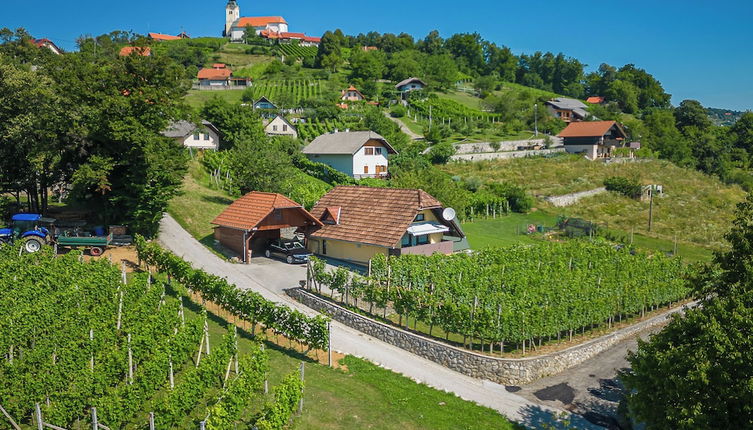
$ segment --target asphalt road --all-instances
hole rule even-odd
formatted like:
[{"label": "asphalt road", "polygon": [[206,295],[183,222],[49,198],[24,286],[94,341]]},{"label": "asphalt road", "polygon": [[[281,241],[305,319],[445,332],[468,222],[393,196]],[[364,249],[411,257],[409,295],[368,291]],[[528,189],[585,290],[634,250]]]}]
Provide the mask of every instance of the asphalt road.
[{"label": "asphalt road", "polygon": [[[534,397],[524,396],[511,392],[503,385],[469,377],[354,330],[333,320],[331,328],[332,348],[340,352],[364,358],[378,365],[395,371],[434,388],[454,393],[462,398],[496,410],[510,419],[521,423],[531,428],[539,428],[545,423],[559,429],[559,419],[563,413],[569,415],[561,406],[554,403],[549,404]],[[316,312],[295,301],[284,293],[283,289],[297,286],[299,281],[305,279],[305,267],[287,264],[281,261],[261,259],[249,265],[234,264],[220,259],[191,236],[167,213],[162,220],[159,240],[164,246],[196,267],[224,278],[240,288],[254,290],[270,300],[283,303],[306,314],[312,315]],[[578,415],[571,415],[569,428],[595,429],[601,427],[593,425]]]}]

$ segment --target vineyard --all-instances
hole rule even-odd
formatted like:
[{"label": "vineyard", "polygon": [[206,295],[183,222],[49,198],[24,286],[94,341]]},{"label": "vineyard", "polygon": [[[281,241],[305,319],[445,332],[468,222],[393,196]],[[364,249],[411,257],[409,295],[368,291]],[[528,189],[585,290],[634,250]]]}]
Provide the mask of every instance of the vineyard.
[{"label": "vineyard", "polygon": [[303,46],[292,44],[279,44],[277,48],[283,56],[298,58],[301,59],[307,57],[315,57],[318,51],[318,47],[314,46]]},{"label": "vineyard", "polygon": [[349,127],[344,122],[337,119],[328,119],[324,120],[314,119],[308,119],[306,123],[299,123],[296,125],[300,138],[307,141],[311,141],[318,136],[338,130],[342,131]]},{"label": "vineyard", "polygon": [[477,120],[494,121],[499,119],[499,115],[497,114],[480,111],[468,107],[455,101],[444,98],[431,97],[424,100],[411,100],[410,105],[411,115],[417,114],[422,117],[428,118],[430,115],[436,120],[450,120],[454,121],[471,120]]},{"label": "vineyard", "polygon": [[482,351],[509,350],[520,347],[541,345],[543,341],[564,336],[572,337],[574,332],[600,326],[611,326],[616,322],[686,298],[689,292],[683,280],[685,268],[679,259],[655,255],[633,254],[626,249],[618,250],[609,245],[582,241],[570,241],[563,243],[544,242],[535,245],[488,249],[469,255],[465,254],[424,256],[408,255],[388,259],[381,255],[371,260],[368,276],[353,275],[342,267],[332,272],[326,272],[321,261],[314,260],[310,267],[310,285],[320,293],[322,284],[339,293],[347,303],[361,301],[362,308],[372,313],[374,307],[386,309],[391,307],[400,317],[400,324],[409,317],[426,325],[430,336],[437,326],[448,335],[453,333],[463,337],[463,345],[473,345],[475,338]]},{"label": "vineyard", "polygon": [[290,421],[302,396],[303,384],[295,371],[274,388],[272,394],[265,394],[269,360],[262,344],[255,342],[248,352],[239,353],[237,333],[233,325],[221,342],[210,345],[206,311],[189,312],[191,292],[219,304],[233,303],[233,315],[281,334],[286,333],[311,347],[319,347],[328,335],[325,320],[309,318],[248,293],[233,293],[224,281],[192,268],[177,257],[139,239],[140,257],[150,265],[168,269],[157,277],[144,272],[129,274],[105,260],[84,262],[77,252],[56,256],[49,250],[20,256],[18,247],[5,247],[0,253],[0,272],[12,274],[0,280],[0,348],[4,352],[0,365],[0,405],[8,415],[0,416],[1,428],[43,427],[82,428],[100,425],[104,428],[199,428],[199,420],[208,429],[227,429],[239,424],[244,428],[281,429]]},{"label": "vineyard", "polygon": [[262,97],[266,97],[275,104],[282,104],[286,108],[286,104],[298,106],[302,100],[321,98],[323,91],[321,81],[317,80],[299,79],[294,80],[263,80],[255,81],[252,86],[245,90],[242,98],[247,101],[257,100]]}]

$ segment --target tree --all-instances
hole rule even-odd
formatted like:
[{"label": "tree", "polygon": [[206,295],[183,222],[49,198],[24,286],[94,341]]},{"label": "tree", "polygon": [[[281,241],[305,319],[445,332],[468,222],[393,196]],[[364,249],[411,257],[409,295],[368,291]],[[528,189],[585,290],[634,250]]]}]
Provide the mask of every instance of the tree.
[{"label": "tree", "polygon": [[753,154],[753,112],[745,112],[730,129],[730,137],[733,145],[739,148],[746,150],[748,153]]},{"label": "tree", "polygon": [[518,65],[518,59],[507,46],[499,47],[495,44],[490,42],[483,42],[484,55],[487,60],[487,74],[496,73],[502,81],[514,82]]},{"label": "tree", "polygon": [[424,60],[424,55],[418,51],[414,50],[405,50],[393,54],[387,61],[387,78],[398,82],[410,77],[418,77],[422,75],[421,66]]},{"label": "tree", "polygon": [[361,79],[365,81],[375,81],[382,78],[385,68],[385,54],[381,51],[365,51],[360,49],[356,49],[351,53],[349,61],[351,68],[351,79]]},{"label": "tree", "polygon": [[712,124],[704,107],[697,100],[683,100],[678,107],[674,109],[674,113],[677,127],[681,129],[691,126],[696,127],[702,131],[706,131],[711,128]]},{"label": "tree", "polygon": [[428,154],[430,161],[434,164],[446,164],[456,152],[456,148],[454,146],[451,142],[442,142],[444,143],[439,143],[431,147]]},{"label": "tree", "polygon": [[483,73],[486,66],[484,54],[484,50],[482,46],[482,39],[478,33],[460,33],[452,36],[445,41],[445,47],[450,54],[457,60],[458,67],[465,73],[476,75]]},{"label": "tree", "polygon": [[458,72],[457,66],[454,61],[449,55],[444,54],[442,55],[432,55],[427,58],[424,66],[427,79],[430,84],[440,89],[448,89],[452,87],[457,80]]},{"label": "tree", "polygon": [[323,35],[317,51],[316,59],[315,63],[317,67],[327,69],[336,72],[338,67],[343,62],[342,51],[343,38],[332,32],[328,31]]},{"label": "tree", "polygon": [[638,351],[627,355],[633,369],[623,373],[622,379],[631,391],[628,401],[631,412],[651,428],[664,429],[687,429],[750,428],[753,424],[753,358],[750,352],[753,347],[753,283],[753,196],[749,195],[746,200],[738,205],[738,212],[731,231],[725,236],[732,246],[728,251],[716,254],[713,267],[691,281],[702,301],[699,306],[689,310],[682,316],[675,316],[665,328],[647,342],[639,341]]},{"label": "tree", "polygon": [[442,54],[446,52],[444,48],[444,39],[440,35],[440,33],[436,30],[431,30],[424,39],[418,42],[417,46],[420,51],[426,54],[431,55],[437,55]]},{"label": "tree", "polygon": [[[261,139],[264,133],[260,118],[254,110],[235,104],[231,104],[225,99],[218,96],[214,96],[205,103],[201,110],[202,117],[217,127],[220,133],[220,137],[222,142],[222,149],[230,149],[240,142],[250,139],[255,140]],[[250,102],[254,100],[247,99],[246,101]]]},{"label": "tree", "polygon": [[280,148],[264,136],[258,139],[246,138],[237,143],[229,158],[231,175],[235,183],[243,194],[254,191],[285,193],[289,191],[285,186],[295,169],[287,152]]},{"label": "tree", "polygon": [[474,83],[474,87],[479,91],[480,97],[484,98],[485,97],[497,88],[497,75],[488,75],[486,76],[482,76],[476,79]]},{"label": "tree", "polygon": [[671,161],[681,166],[694,166],[695,162],[692,154],[690,145],[688,141],[676,127],[673,113],[668,110],[656,109],[649,112],[644,118],[644,122],[646,129],[645,144],[653,151],[658,152],[660,157]]}]

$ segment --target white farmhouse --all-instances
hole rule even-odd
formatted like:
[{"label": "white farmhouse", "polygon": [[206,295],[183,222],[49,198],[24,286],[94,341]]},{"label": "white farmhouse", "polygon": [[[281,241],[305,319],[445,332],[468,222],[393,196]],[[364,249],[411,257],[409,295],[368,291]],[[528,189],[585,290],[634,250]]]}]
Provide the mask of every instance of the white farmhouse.
[{"label": "white farmhouse", "polygon": [[323,163],[339,171],[357,179],[366,178],[385,178],[388,174],[388,156],[397,153],[384,137],[372,131],[348,131],[330,133],[319,136],[301,151],[311,160]]},{"label": "white farmhouse", "polygon": [[296,128],[289,122],[285,118],[280,115],[276,115],[273,119],[264,121],[264,129],[265,133],[269,136],[288,136],[293,138],[297,138],[298,134]]},{"label": "white farmhouse", "polygon": [[194,149],[203,149],[218,150],[220,145],[219,131],[213,124],[203,119],[201,127],[189,121],[181,120],[172,123],[165,131],[161,132],[163,136],[175,139],[186,147]]}]

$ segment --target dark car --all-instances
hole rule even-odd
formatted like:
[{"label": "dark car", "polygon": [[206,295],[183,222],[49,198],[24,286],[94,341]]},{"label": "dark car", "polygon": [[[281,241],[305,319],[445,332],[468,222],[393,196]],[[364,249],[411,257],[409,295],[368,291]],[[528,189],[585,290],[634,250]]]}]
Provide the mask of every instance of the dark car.
[{"label": "dark car", "polygon": [[269,242],[265,251],[265,256],[269,258],[273,256],[284,258],[286,262],[290,264],[299,263],[306,263],[309,259],[312,253],[308,251],[300,241],[291,239],[276,239]]}]

